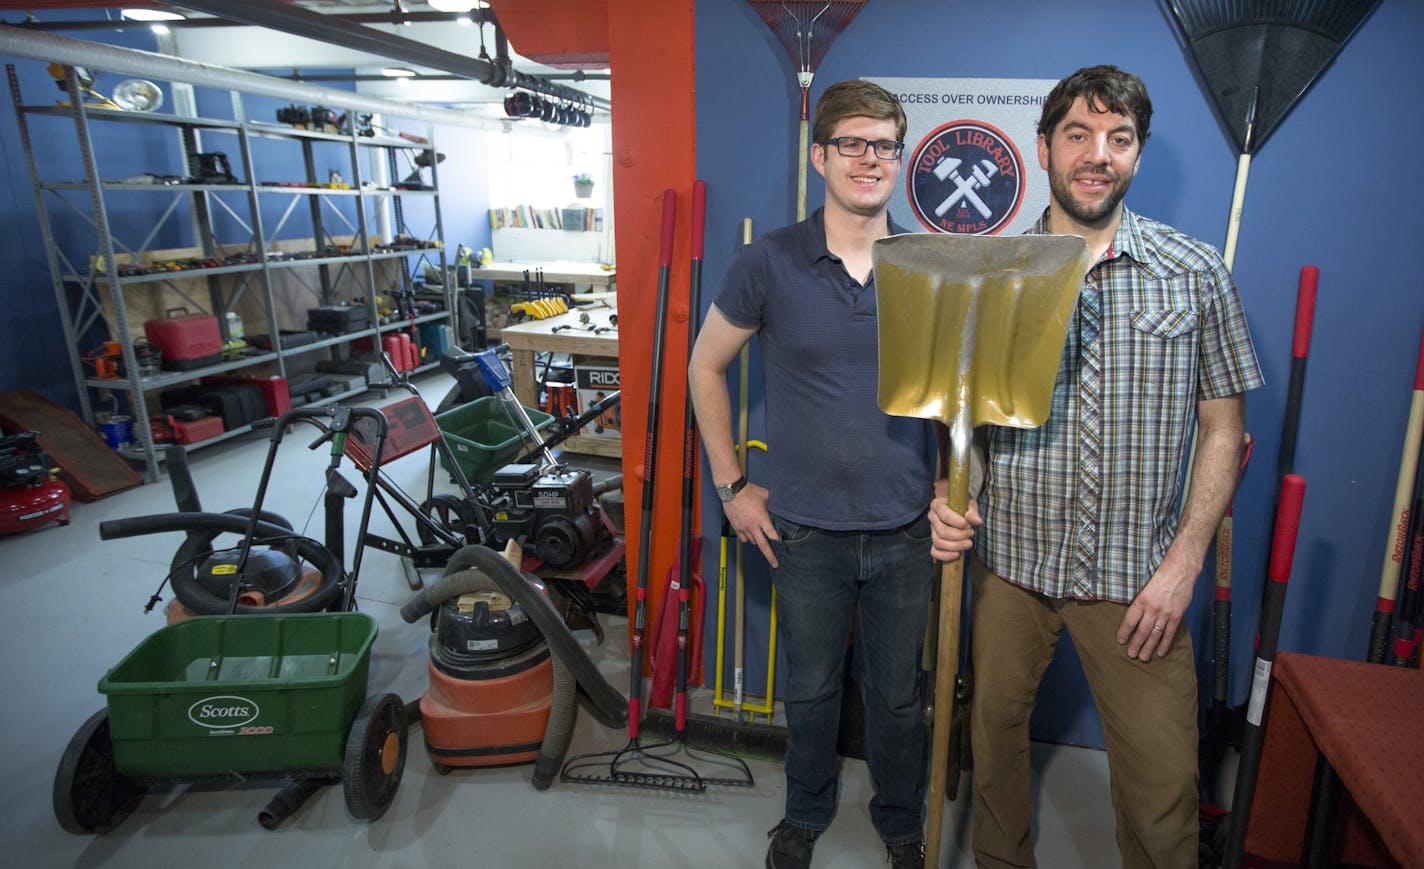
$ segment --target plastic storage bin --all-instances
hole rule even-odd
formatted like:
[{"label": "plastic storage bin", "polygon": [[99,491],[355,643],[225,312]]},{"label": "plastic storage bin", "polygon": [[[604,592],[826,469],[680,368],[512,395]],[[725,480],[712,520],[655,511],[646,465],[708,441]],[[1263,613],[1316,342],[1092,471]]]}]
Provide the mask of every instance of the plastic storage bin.
[{"label": "plastic storage bin", "polygon": [[[510,411],[499,396],[485,396],[471,402],[436,415],[437,422],[451,451],[465,476],[473,483],[489,483],[497,470],[534,446],[518,422],[511,419]],[[525,408],[537,431],[544,429],[554,419],[551,415],[535,409]],[[442,467],[451,470],[442,455]]]},{"label": "plastic storage bin", "polygon": [[184,778],[260,772],[341,771],[348,731],[366,696],[370,650],[377,632],[376,621],[367,614],[351,612],[194,617],[163,628],[152,634],[101,679],[98,688],[107,698],[115,767],[129,777]]}]

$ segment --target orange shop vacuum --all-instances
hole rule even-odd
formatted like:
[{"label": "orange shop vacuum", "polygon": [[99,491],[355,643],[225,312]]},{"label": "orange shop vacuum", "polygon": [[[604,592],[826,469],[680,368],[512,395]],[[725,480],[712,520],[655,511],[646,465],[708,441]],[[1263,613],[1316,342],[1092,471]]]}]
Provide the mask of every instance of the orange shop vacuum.
[{"label": "orange shop vacuum", "polygon": [[427,586],[401,608],[401,617],[410,624],[430,615],[429,687],[419,702],[426,749],[437,771],[443,774],[457,767],[494,766],[533,762],[532,785],[545,791],[559,773],[570,742],[577,706],[581,704],[601,723],[615,730],[627,724],[627,701],[600,674],[551,602],[541,580],[512,566],[520,560],[517,544],[511,543],[503,554],[476,543],[455,551],[439,580]]}]

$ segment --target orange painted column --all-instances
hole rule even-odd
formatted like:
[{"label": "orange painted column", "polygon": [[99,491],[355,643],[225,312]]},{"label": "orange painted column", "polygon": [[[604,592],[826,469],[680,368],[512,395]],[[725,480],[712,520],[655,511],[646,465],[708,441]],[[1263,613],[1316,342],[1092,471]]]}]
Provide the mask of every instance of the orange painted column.
[{"label": "orange painted column", "polygon": [[[669,187],[677,193],[677,220],[665,328],[658,444],[654,460],[654,491],[647,597],[648,649],[656,632],[668,568],[676,564],[680,518],[683,418],[686,389],[688,289],[690,275],[691,193],[696,171],[694,8],[692,1],[650,3],[645,0],[608,0],[609,45],[615,122],[612,131],[616,240],[625,513],[630,620],[632,616],[638,560],[648,403],[651,374],[663,193]],[[700,684],[701,672],[690,672],[689,681]],[[694,534],[701,524],[694,518]]]}]

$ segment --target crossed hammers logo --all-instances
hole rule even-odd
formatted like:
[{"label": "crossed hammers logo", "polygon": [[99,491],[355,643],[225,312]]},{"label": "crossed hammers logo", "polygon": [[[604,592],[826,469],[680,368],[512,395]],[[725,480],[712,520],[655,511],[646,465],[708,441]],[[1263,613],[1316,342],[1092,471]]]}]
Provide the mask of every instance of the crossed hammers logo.
[{"label": "crossed hammers logo", "polygon": [[953,183],[956,189],[935,209],[935,216],[941,217],[962,199],[972,205],[985,220],[991,218],[992,212],[979,196],[976,191],[989,185],[991,177],[997,173],[997,167],[992,161],[985,159],[972,166],[968,178],[962,177],[957,170],[964,163],[960,159],[946,155],[932,170],[935,177],[941,181],[947,180]]}]

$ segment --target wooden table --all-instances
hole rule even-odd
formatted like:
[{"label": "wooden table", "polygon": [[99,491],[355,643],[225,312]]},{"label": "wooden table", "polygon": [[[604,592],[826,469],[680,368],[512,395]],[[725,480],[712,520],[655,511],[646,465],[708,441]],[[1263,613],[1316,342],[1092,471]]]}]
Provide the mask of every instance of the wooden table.
[{"label": "wooden table", "polygon": [[535,278],[535,271],[542,268],[544,283],[549,284],[591,285],[595,291],[614,289],[617,273],[596,263],[569,261],[532,262],[503,262],[497,261],[482,267],[470,270],[472,279],[504,283],[522,283],[525,271],[529,271],[531,283]]},{"label": "wooden table", "polygon": [[[531,320],[504,328],[500,337],[512,350],[512,388],[520,403],[528,407],[538,407],[538,387],[535,370],[535,351],[549,351],[589,356],[618,358],[618,340],[616,331],[597,333],[587,330],[587,326],[607,326],[614,309],[600,306],[570,312],[541,320]],[[617,458],[621,456],[621,439],[584,436],[572,436],[561,445],[562,449]],[[587,324],[581,322],[580,313],[587,313],[589,320]]]}]

